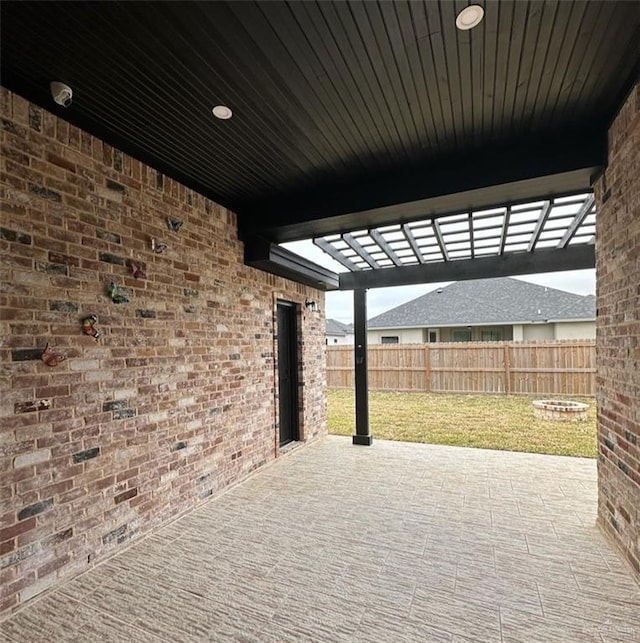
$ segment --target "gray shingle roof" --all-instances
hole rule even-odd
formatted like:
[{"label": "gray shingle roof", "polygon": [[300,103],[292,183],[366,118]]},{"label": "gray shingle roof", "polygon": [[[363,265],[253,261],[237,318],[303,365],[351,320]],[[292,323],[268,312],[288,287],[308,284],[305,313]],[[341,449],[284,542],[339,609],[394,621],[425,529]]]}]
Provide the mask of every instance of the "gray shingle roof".
[{"label": "gray shingle roof", "polygon": [[345,324],[336,320],[332,319],[326,319],[326,334],[329,335],[345,336],[353,332],[351,324]]},{"label": "gray shingle roof", "polygon": [[596,315],[595,296],[583,296],[510,278],[495,278],[457,282],[424,295],[368,320],[368,328],[430,327],[482,324],[501,324],[524,323],[533,321],[576,320],[594,320]]},{"label": "gray shingle roof", "polygon": [[573,301],[567,304],[567,306],[558,312],[557,316],[554,316],[554,319],[595,319],[596,315],[596,297],[593,295],[588,295],[579,300]]}]

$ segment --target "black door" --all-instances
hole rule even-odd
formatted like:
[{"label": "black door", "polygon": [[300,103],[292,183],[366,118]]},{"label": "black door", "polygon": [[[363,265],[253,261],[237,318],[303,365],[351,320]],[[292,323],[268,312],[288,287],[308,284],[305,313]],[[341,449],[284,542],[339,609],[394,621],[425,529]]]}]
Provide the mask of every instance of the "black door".
[{"label": "black door", "polygon": [[279,438],[281,446],[298,439],[298,379],[297,375],[298,363],[297,336],[297,315],[295,305],[287,302],[278,302],[277,308],[278,340],[278,383],[279,405]]}]

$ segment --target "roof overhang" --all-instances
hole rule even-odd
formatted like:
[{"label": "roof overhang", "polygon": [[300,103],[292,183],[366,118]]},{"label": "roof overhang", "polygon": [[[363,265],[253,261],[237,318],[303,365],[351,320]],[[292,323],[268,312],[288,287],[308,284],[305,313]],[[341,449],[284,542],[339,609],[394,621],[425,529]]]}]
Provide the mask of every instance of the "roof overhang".
[{"label": "roof overhang", "polygon": [[245,234],[260,235],[279,243],[416,220],[507,204],[515,204],[591,191],[593,183],[606,164],[607,153],[605,134],[586,130],[582,135],[557,136],[548,141],[521,140],[508,147],[494,148],[431,164],[419,165],[373,177],[366,181],[303,192],[257,205],[244,211],[240,225]]},{"label": "roof overhang", "polygon": [[245,241],[245,263],[252,267],[311,286],[320,290],[337,290],[339,285],[338,275],[288,250],[261,238],[252,238]]}]

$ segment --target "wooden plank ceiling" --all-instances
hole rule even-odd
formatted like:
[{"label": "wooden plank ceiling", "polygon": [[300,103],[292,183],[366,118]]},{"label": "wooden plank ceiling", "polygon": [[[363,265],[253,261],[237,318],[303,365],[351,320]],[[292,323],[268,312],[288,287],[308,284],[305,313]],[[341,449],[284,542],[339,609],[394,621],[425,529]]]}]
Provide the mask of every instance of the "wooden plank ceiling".
[{"label": "wooden plank ceiling", "polygon": [[[458,31],[455,17],[467,1],[398,1],[370,2],[41,2],[2,2],[2,84],[238,212],[242,235],[282,241],[344,232],[362,227],[402,223],[439,214],[588,190],[591,177],[605,161],[605,128],[639,70],[640,3],[632,1],[486,1],[484,22],[471,31]],[[55,106],[48,90],[52,79],[71,85],[75,99],[68,109]],[[219,103],[231,107],[234,117],[224,122],[213,117],[210,109]]]}]

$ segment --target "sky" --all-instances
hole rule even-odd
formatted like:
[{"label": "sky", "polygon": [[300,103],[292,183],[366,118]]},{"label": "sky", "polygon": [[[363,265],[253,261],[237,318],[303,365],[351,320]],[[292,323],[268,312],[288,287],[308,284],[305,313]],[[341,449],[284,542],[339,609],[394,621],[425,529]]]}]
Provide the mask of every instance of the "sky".
[{"label": "sky", "polygon": [[[438,288],[446,286],[451,282],[371,289],[367,293],[367,318],[370,319],[386,311]],[[527,275],[516,277],[525,281],[582,295],[595,294],[595,269]],[[326,293],[325,308],[325,316],[345,323],[353,323],[353,291],[334,291]],[[301,241],[283,244],[284,247],[336,272],[346,272],[345,268],[336,262],[309,241]]]}]

